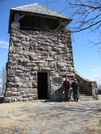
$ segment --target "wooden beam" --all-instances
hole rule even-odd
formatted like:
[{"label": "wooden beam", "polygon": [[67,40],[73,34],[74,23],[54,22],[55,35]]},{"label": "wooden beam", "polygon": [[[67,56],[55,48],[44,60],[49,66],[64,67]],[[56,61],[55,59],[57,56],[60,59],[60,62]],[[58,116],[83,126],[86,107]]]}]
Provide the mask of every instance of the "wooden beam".
[{"label": "wooden beam", "polygon": [[42,20],[43,20],[41,16],[40,18],[40,29],[42,26]]},{"label": "wooden beam", "polygon": [[14,22],[18,23],[19,21],[19,13],[16,13],[14,17]]},{"label": "wooden beam", "polygon": [[26,15],[21,15],[19,18],[19,20],[25,16]]},{"label": "wooden beam", "polygon": [[47,20],[53,28],[56,28],[57,24],[58,25],[56,20],[51,19],[47,18]]},{"label": "wooden beam", "polygon": [[60,21],[60,25],[56,28],[57,32],[61,27],[62,25],[64,28],[64,30],[67,26],[67,22],[66,21],[62,21],[58,20]]},{"label": "wooden beam", "polygon": [[58,27],[54,30],[58,31],[61,27],[62,26],[64,25],[62,24],[61,22],[59,26],[58,24]]}]

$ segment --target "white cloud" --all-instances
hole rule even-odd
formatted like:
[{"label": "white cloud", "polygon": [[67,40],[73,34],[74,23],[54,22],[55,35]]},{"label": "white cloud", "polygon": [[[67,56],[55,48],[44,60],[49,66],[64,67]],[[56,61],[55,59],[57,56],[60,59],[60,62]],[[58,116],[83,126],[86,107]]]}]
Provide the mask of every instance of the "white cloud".
[{"label": "white cloud", "polygon": [[100,77],[100,75],[92,75],[95,77]]},{"label": "white cloud", "polygon": [[91,70],[94,70],[92,71],[100,70],[100,68],[96,68]]},{"label": "white cloud", "polygon": [[5,41],[0,41],[0,48],[4,48],[8,49],[9,42]]}]

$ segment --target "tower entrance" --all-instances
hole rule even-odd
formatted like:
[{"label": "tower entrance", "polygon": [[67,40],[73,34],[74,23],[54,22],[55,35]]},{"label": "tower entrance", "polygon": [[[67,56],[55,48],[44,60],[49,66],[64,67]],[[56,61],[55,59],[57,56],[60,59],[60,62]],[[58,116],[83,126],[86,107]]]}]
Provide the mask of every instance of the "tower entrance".
[{"label": "tower entrance", "polygon": [[38,99],[48,99],[48,84],[47,79],[48,81],[47,77],[47,75],[48,77],[47,72],[38,72]]}]

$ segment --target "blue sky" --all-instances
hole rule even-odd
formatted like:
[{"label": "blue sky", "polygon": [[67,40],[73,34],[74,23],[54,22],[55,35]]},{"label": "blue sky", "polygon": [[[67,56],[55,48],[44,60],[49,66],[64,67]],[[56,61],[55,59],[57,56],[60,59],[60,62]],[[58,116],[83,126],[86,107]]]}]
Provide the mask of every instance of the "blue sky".
[{"label": "blue sky", "polygon": [[[75,70],[78,71],[79,74],[85,78],[92,80],[95,80],[97,76],[98,77],[101,77],[101,53],[98,53],[96,47],[92,47],[92,46],[93,45],[89,44],[88,39],[92,41],[94,38],[98,36],[97,33],[93,34],[88,29],[87,31],[78,33],[74,33],[72,36],[72,44],[73,48],[74,64]],[[62,14],[64,14],[69,17],[71,17],[67,15],[69,14],[61,11],[65,8],[57,3],[51,3],[49,2],[53,0],[6,0],[2,2],[0,2],[0,70],[6,64],[8,56],[8,52],[9,36],[8,31],[9,15],[10,9],[16,7],[31,4],[35,3],[39,3],[40,4],[48,7],[58,12],[62,12]],[[49,3],[46,3],[47,2]]]}]

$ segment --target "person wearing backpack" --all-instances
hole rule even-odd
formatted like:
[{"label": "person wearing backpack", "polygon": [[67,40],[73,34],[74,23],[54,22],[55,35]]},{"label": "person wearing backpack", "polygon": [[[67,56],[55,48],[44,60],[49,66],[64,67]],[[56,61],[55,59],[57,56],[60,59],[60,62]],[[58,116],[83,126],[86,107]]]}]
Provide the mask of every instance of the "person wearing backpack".
[{"label": "person wearing backpack", "polygon": [[63,83],[63,87],[65,91],[65,102],[68,101],[69,101],[68,93],[70,89],[70,84],[71,86],[69,79],[67,77]]},{"label": "person wearing backpack", "polygon": [[78,101],[79,97],[79,84],[75,78],[73,82],[72,81],[73,94],[74,101]]}]

